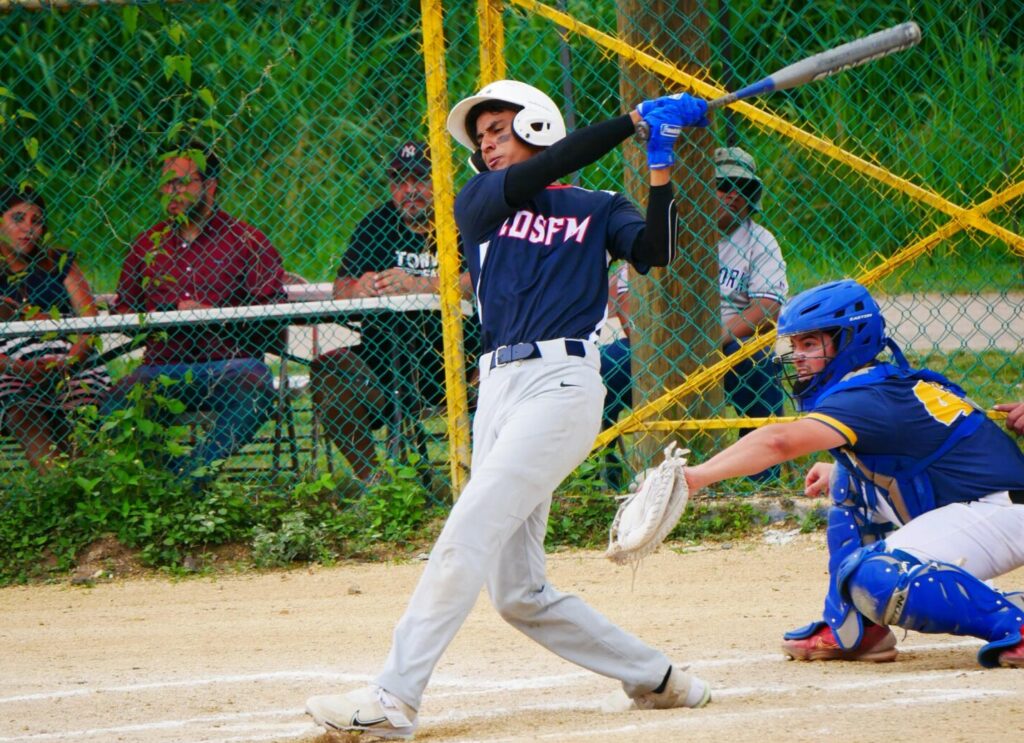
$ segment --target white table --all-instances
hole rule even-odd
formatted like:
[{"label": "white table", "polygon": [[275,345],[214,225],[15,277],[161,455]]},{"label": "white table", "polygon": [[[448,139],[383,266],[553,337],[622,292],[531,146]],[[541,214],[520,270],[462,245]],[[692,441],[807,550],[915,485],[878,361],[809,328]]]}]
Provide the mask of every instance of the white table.
[{"label": "white table", "polygon": [[[440,309],[440,298],[436,293],[348,299],[294,302],[275,304],[189,310],[163,311],[147,313],[112,314],[89,317],[73,317],[25,321],[0,322],[0,338],[13,338],[49,334],[66,335],[82,333],[92,334],[159,329],[197,325],[219,324],[242,321],[262,321],[279,319],[294,324],[337,321],[351,315],[385,312],[407,312]],[[468,302],[462,301],[463,314],[472,314],[472,309]]]},{"label": "white table", "polygon": [[[162,311],[148,313],[104,314],[93,317],[73,317],[24,321],[0,322],[0,338],[34,337],[52,334],[63,336],[77,334],[102,335],[104,349],[98,360],[103,363],[133,350],[141,350],[142,344],[133,344],[132,336],[152,330],[180,327],[280,320],[290,326],[304,326],[338,322],[354,316],[392,312],[439,311],[441,304],[437,294],[416,294],[334,300],[296,301],[274,304],[190,310]],[[399,425],[403,414],[400,397],[396,396],[394,418]],[[472,315],[473,309],[469,302],[462,300],[460,304],[463,315]],[[315,349],[311,343],[299,356],[311,358]],[[359,339],[347,329],[346,343],[354,343]]]}]

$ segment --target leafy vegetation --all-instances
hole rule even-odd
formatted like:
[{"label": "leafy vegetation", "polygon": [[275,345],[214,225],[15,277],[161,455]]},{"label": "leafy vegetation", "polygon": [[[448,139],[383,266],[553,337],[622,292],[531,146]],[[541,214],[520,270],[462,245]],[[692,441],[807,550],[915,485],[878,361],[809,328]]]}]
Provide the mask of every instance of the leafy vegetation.
[{"label": "leafy vegetation", "polygon": [[[97,291],[111,291],[131,239],[159,218],[156,162],[174,143],[192,136],[215,142],[225,166],[219,196],[224,207],[262,228],[282,252],[288,270],[319,280],[331,277],[356,222],[387,194],[383,164],[402,140],[426,135],[419,2],[237,0],[212,3],[151,3],[73,8],[61,13],[14,10],[0,16],[0,129],[3,181],[34,183],[46,194],[53,241],[72,248]],[[173,398],[158,388],[106,422],[86,410],[79,425],[80,458],[45,476],[10,480],[0,497],[0,582],[20,581],[68,568],[86,544],[111,534],[151,566],[181,571],[219,544],[242,543],[261,567],[371,553],[382,541],[405,550],[429,533],[442,510],[421,482],[423,462],[384,462],[384,478],[364,495],[344,478],[240,486],[223,480],[197,493],[161,465],[190,446],[188,430],[160,421],[176,409]],[[920,49],[757,102],[789,121],[961,206],[973,205],[1020,178],[1020,154],[1024,149],[1024,3],[960,3],[926,0],[912,8],[926,35]],[[949,218],[904,193],[738,117],[721,114],[712,125],[714,145],[741,145],[757,155],[766,184],[765,224],[781,239],[793,291],[842,275],[857,275],[946,223]],[[907,19],[904,0],[847,3],[738,0],[708,19],[709,78],[728,83],[749,82],[829,44]],[[621,111],[617,57],[544,21],[513,8],[505,13],[507,75],[544,84],[578,127]],[[998,239],[971,228],[944,242],[880,283],[882,293],[1007,291],[1021,286],[1021,261]],[[559,490],[551,507],[549,543],[600,548],[614,509],[598,461],[588,459]],[[1022,355],[994,351],[945,353],[911,359],[947,371],[987,405],[1019,383]],[[451,99],[478,87],[475,3],[451,2],[444,15]],[[691,509],[674,535],[681,540],[744,532],[759,520],[742,500],[719,507],[716,499]],[[576,19],[610,33],[618,32],[617,2],[570,0],[563,4]],[[612,155],[583,172],[582,186],[621,189],[622,159]],[[990,215],[997,224],[1020,232],[1024,219],[1019,200]],[[799,490],[799,470],[785,472],[781,489]],[[754,492],[753,486],[729,483],[729,494]],[[680,181],[698,182],[707,170]],[[470,173],[459,164],[459,182]]]},{"label": "leafy vegetation", "polygon": [[177,401],[139,387],[132,406],[98,424],[95,410],[85,409],[76,430],[77,459],[57,458],[54,470],[43,476],[27,472],[13,479],[0,504],[0,585],[66,573],[88,545],[107,536],[135,552],[142,565],[177,572],[202,569],[218,546],[242,544],[257,567],[279,567],[302,561],[330,562],[341,556],[373,555],[383,546],[395,551],[424,539],[440,509],[429,504],[416,457],[405,463],[382,462],[382,478],[363,493],[346,477],[332,478],[328,473],[284,488],[275,482],[257,486],[216,479],[199,488],[193,479],[174,475],[166,466],[170,458],[184,454],[189,448],[187,428],[159,422],[159,411],[178,410]]}]

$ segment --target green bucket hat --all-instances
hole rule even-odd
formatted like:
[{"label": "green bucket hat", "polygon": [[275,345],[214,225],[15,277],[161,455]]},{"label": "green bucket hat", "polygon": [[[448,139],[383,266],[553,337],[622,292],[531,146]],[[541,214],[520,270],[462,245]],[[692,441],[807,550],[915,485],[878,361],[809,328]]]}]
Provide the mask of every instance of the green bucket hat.
[{"label": "green bucket hat", "polygon": [[[763,193],[763,183],[757,172],[756,163],[753,157],[744,150],[738,147],[718,148],[714,151],[715,175],[716,179],[743,180],[752,180],[762,184],[762,195]],[[751,207],[760,212],[762,208],[762,198],[761,195]]]}]

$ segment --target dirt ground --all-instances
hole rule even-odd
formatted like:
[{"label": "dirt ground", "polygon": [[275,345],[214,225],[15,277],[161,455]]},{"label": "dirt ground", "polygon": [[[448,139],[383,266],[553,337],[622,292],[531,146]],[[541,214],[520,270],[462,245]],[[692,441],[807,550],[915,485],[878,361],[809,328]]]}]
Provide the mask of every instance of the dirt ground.
[{"label": "dirt ground", "polygon": [[[890,664],[800,663],[784,660],[777,646],[782,632],[817,616],[824,586],[826,557],[823,534],[800,535],[771,531],[749,541],[678,551],[666,548],[643,563],[632,589],[630,570],[614,567],[595,552],[562,552],[550,556],[550,578],[557,587],[575,593],[707,679],[714,687],[713,703],[705,709],[618,713],[600,711],[618,684],[580,670],[534,645],[498,620],[484,595],[438,667],[422,708],[418,741],[635,741],[698,739],[702,741],[853,741],[879,737],[889,741],[1019,741],[1024,729],[1024,670],[982,670],[974,660],[980,640],[912,634],[900,640],[900,659]],[[0,742],[97,741],[220,743],[234,742],[337,743],[351,737],[322,735],[302,711],[306,696],[359,686],[370,678],[386,655],[392,629],[423,566],[410,564],[362,564],[265,574],[182,580],[130,579],[83,587],[60,585],[0,589]],[[1024,587],[1024,569],[996,581],[1001,588]]]}]

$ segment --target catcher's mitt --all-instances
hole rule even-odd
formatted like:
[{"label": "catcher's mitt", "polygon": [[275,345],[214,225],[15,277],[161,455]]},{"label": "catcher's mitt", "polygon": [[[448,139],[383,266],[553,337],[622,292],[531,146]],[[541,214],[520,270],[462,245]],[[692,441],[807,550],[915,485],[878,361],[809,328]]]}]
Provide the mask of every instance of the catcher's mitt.
[{"label": "catcher's mitt", "polygon": [[636,564],[644,557],[654,551],[677,523],[687,504],[689,491],[683,470],[689,450],[681,449],[675,442],[665,449],[663,462],[656,468],[649,470],[646,477],[635,492],[624,496],[611,526],[606,557],[618,564]]}]

